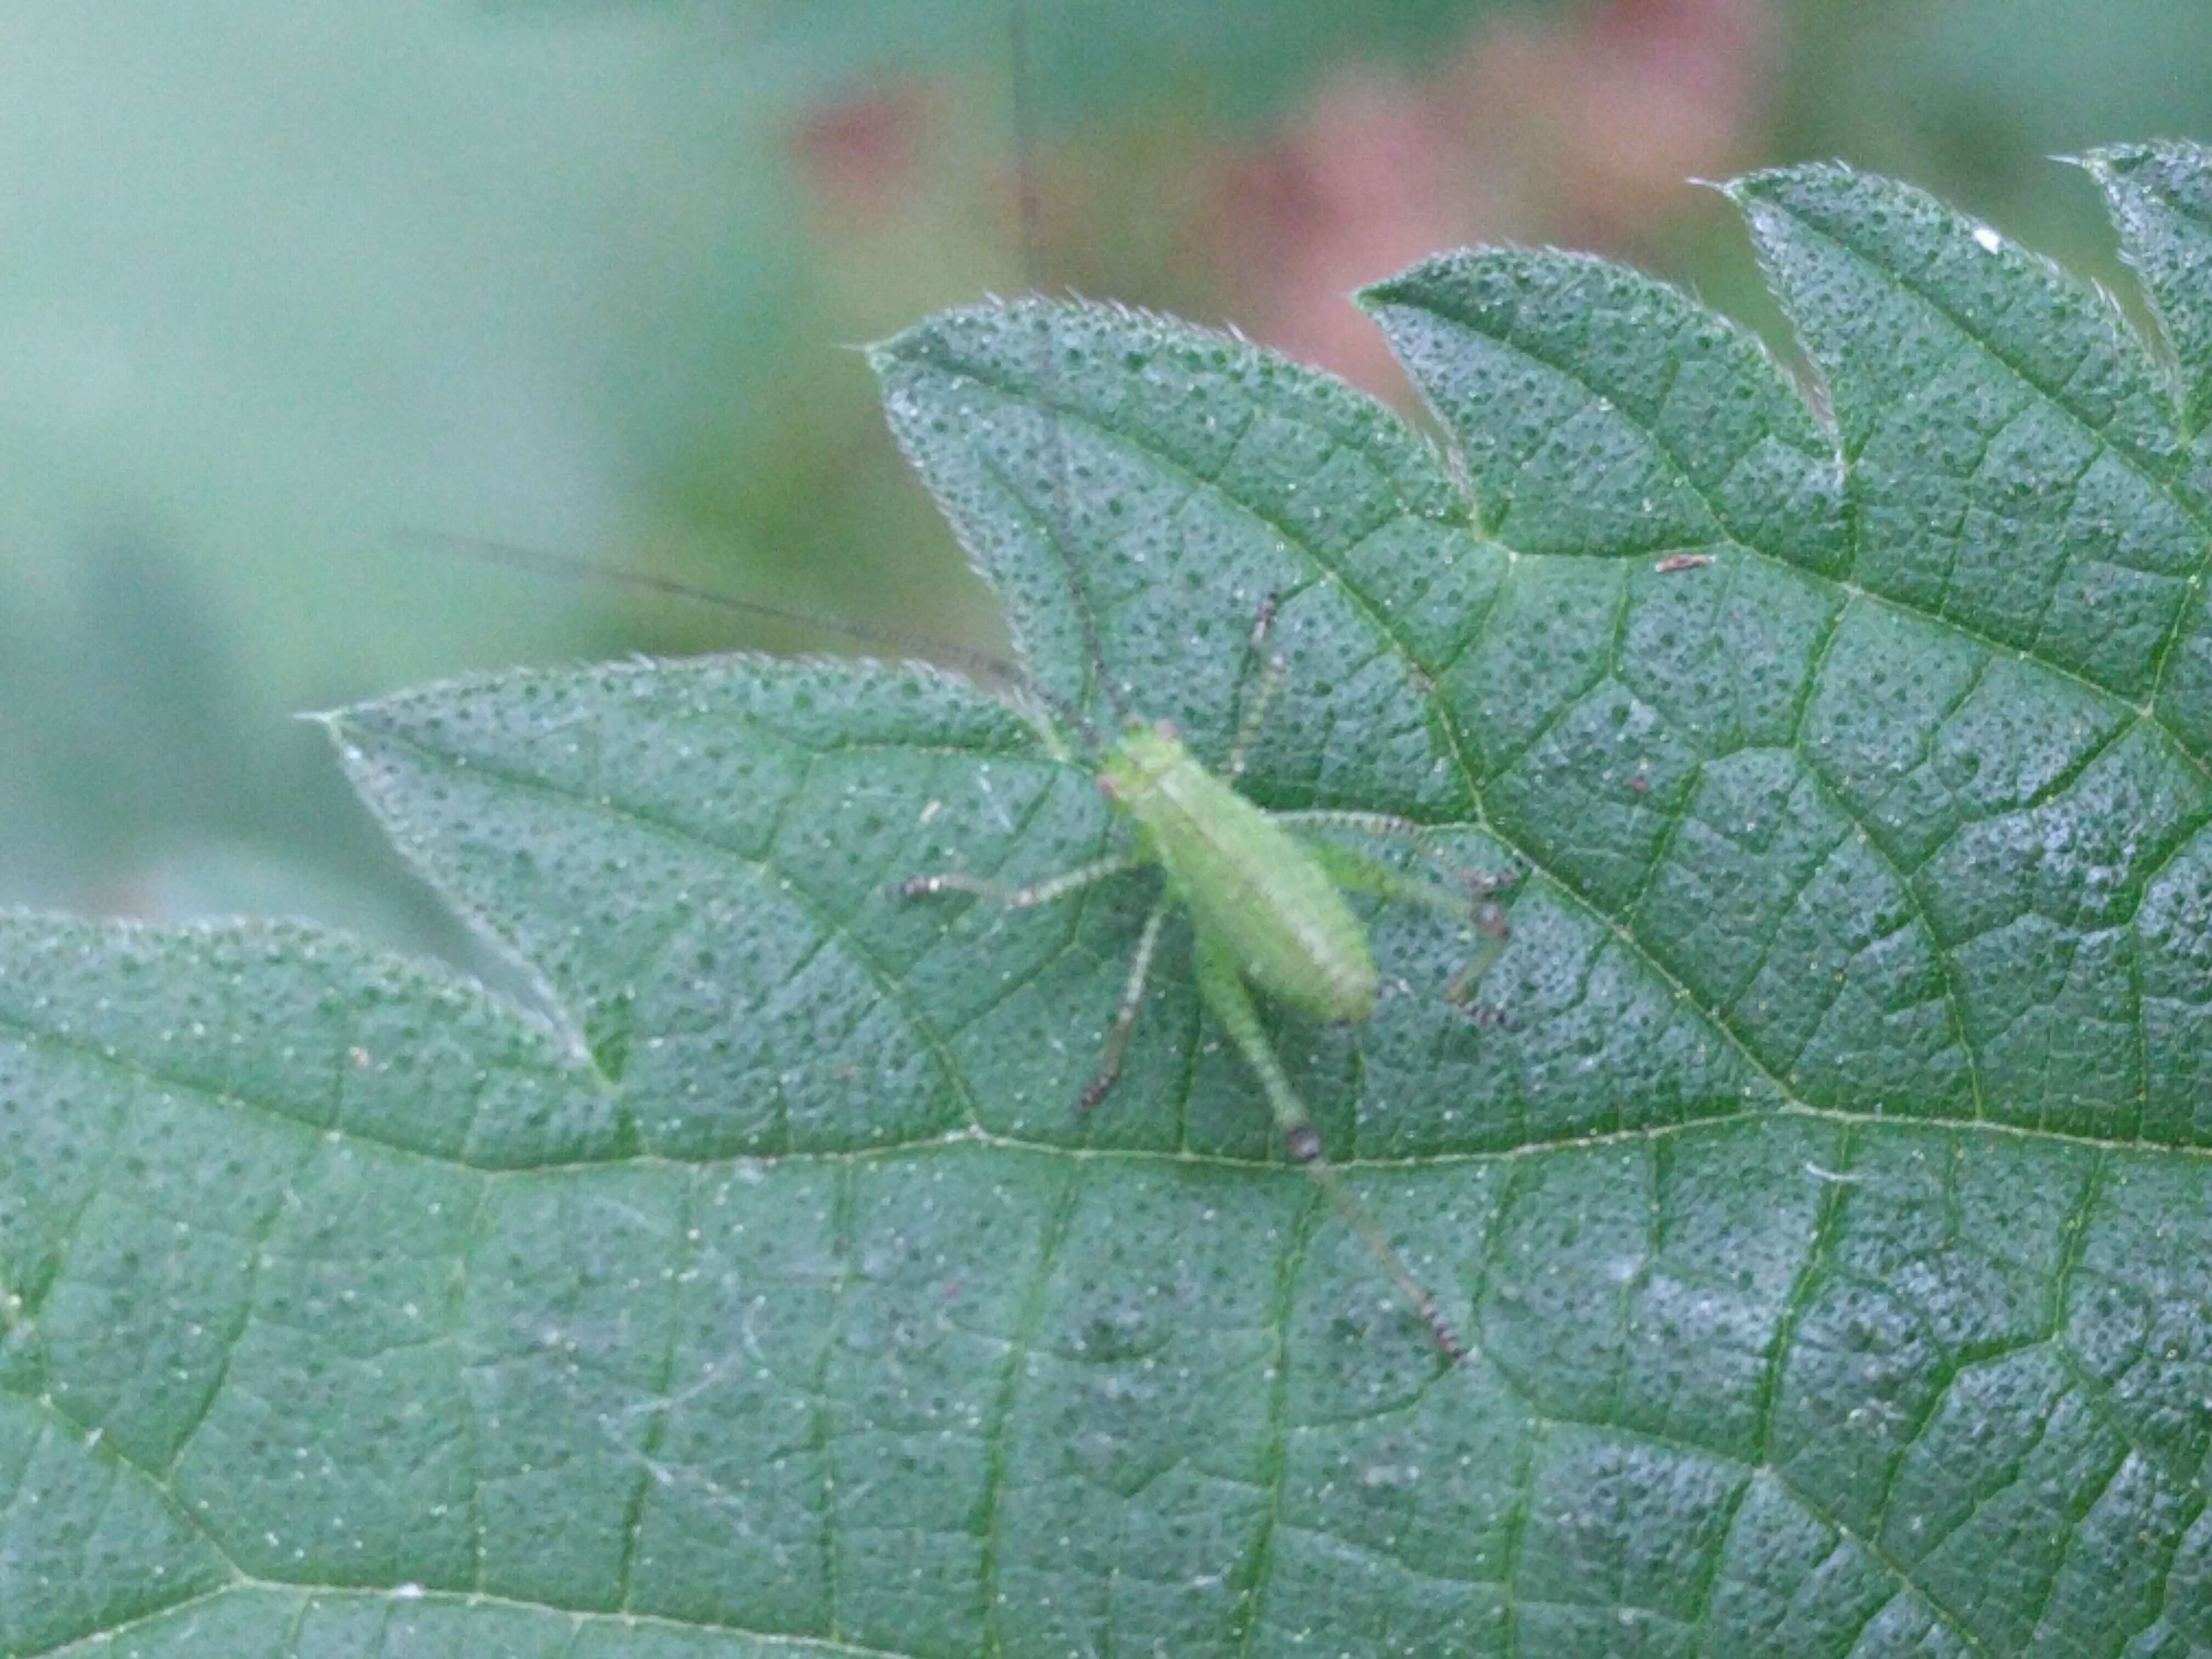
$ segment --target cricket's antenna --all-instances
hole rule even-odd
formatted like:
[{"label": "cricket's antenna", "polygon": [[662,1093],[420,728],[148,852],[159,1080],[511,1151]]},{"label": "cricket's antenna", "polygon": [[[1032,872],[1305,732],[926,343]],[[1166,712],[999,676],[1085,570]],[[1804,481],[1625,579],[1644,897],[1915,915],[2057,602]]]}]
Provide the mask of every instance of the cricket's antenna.
[{"label": "cricket's antenna", "polygon": [[1049,699],[1016,664],[994,655],[898,628],[860,623],[830,613],[744,599],[721,592],[651,573],[627,570],[491,538],[440,532],[394,530],[386,532],[386,540],[398,546],[442,545],[482,562],[569,580],[584,580],[665,595],[740,614],[818,629],[867,645],[889,647],[960,671],[981,684]]},{"label": "cricket's antenna", "polygon": [[1043,295],[1042,204],[1035,158],[1036,125],[1030,77],[1033,67],[1028,0],[1009,0],[1012,119],[1024,280],[1031,295],[1039,331],[1036,368],[1038,402],[1045,425],[1045,447],[1052,510],[1048,531],[1067,576],[1092,673],[1118,726],[1126,724],[1128,714],[1112,682],[1086,586],[1067,542],[1073,520],[1070,501],[1069,464],[1057,405],[1054,313]]}]

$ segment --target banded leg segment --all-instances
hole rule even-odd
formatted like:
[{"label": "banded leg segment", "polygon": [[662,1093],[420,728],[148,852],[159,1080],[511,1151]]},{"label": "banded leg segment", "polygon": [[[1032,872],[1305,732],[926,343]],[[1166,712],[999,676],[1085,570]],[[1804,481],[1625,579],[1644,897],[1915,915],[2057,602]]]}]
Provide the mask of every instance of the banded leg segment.
[{"label": "banded leg segment", "polygon": [[1097,1104],[1119,1080],[1130,1038],[1141,1010],[1156,948],[1170,902],[1164,890],[1145,921],[1132,961],[1127,984],[1103,1048],[1100,1070],[1078,1099],[1079,1110],[1086,1113]]},{"label": "banded leg segment", "polygon": [[1081,866],[1060,876],[1023,886],[1009,887],[957,871],[915,876],[901,883],[897,891],[908,898],[952,892],[977,897],[1011,909],[1034,908],[1062,898],[1100,882],[1140,867],[1146,860],[1133,854],[1115,854]]},{"label": "banded leg segment", "polygon": [[1324,1191],[1392,1279],[1401,1297],[1422,1321],[1439,1348],[1454,1364],[1465,1356],[1465,1346],[1444,1318],[1432,1295],[1423,1286],[1368,1212],[1322,1158],[1321,1139],[1268,1041],[1258,1013],[1231,956],[1216,942],[1201,933],[1193,943],[1194,969],[1203,1004],[1223,1026],[1261,1084],[1289,1153]]},{"label": "banded leg segment", "polygon": [[1356,810],[1304,809],[1269,811],[1269,817],[1297,830],[1330,830],[1407,840],[1424,855],[1444,862],[1442,849],[1436,844],[1431,827],[1394,814]]},{"label": "banded leg segment", "polygon": [[1509,1023],[1505,1011],[1493,1006],[1474,1001],[1473,992],[1504,953],[1510,927],[1504,908],[1492,899],[1478,902],[1474,915],[1478,940],[1475,951],[1447,985],[1443,995],[1448,1002],[1480,1024],[1504,1025]]}]

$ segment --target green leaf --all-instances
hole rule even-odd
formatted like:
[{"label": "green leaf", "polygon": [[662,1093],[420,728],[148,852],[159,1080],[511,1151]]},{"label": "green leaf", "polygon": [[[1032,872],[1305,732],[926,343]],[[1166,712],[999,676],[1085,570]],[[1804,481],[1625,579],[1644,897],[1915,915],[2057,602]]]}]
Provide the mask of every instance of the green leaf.
[{"label": "green leaf", "polygon": [[[510,674],[413,692],[331,717],[349,770],[408,856],[539,981],[550,1018],[301,927],[144,933],[16,918],[0,945],[0,1655],[117,1635],[155,1653],[1320,1653],[2178,1655],[2212,1650],[2212,652],[2205,615],[2203,151],[2168,144],[2088,158],[2170,338],[2147,347],[2096,294],[1910,189],[1831,167],[1758,175],[1731,186],[1828,396],[1814,409],[1741,331],[1632,272],[1557,253],[1446,255],[1364,295],[1449,434],[1449,457],[1347,388],[1223,338],[1113,309],[1030,304],[941,316],[878,349],[891,422],[1006,605],[1039,688],[1027,714],[926,668],[750,659]],[[1115,832],[1080,752],[1117,703],[1218,756],[1236,726],[1253,611],[1273,592],[1291,678],[1246,780],[1261,803],[1413,814],[1470,866],[1524,867],[1487,1027],[1442,1004],[1464,942],[1422,915],[1373,914],[1388,994],[1355,1030],[1271,1012],[1276,1039],[1346,1176],[1472,1346],[1449,1370],[1350,1231],[1277,1150],[1255,1085],[1200,1013],[1175,930],[1121,1088],[1085,1121],[1074,1113],[1149,898],[1140,880],[1024,914],[892,896],[901,878],[953,866],[1018,882],[1096,857]]]}]

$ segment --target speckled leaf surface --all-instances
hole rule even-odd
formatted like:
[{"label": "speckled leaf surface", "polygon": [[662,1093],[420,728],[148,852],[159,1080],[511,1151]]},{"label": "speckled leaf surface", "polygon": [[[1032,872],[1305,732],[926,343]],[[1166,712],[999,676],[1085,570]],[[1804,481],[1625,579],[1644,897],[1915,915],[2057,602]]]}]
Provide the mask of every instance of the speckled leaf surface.
[{"label": "speckled leaf surface", "polygon": [[[1731,187],[1826,390],[1817,411],[1740,330],[1632,272],[1559,253],[1446,255],[1364,295],[1449,434],[1448,454],[1346,388],[1215,337],[1112,310],[1036,306],[940,316],[878,350],[891,422],[991,581],[1042,689],[1030,717],[929,670],[747,659],[507,675],[403,695],[331,720],[362,793],[423,872],[538,978],[549,1015],[299,927],[146,933],[17,918],[0,925],[0,1654],[729,1656],[1177,1654],[2177,1656],[2212,1653],[2212,619],[2205,613],[2212,168],[2171,144],[2088,158],[2166,336],[2141,341],[2098,294],[1903,185],[1827,167],[1755,176]],[[1214,757],[1238,722],[1252,612],[1273,592],[1291,677],[1248,780],[1262,804],[1409,813],[1470,866],[1522,868],[1486,1026],[1441,1004],[1465,941],[1425,916],[1373,913],[1386,995],[1357,1030],[1272,1015],[1276,1040],[1346,1175],[1472,1346],[1448,1370],[1340,1220],[1275,1153],[1264,1105],[1197,1006],[1176,926],[1122,1087],[1086,1121],[1074,1113],[1150,895],[1140,878],[1028,914],[893,898],[900,878],[950,866],[1021,881],[1094,857],[1116,834],[1081,758],[1080,718],[1167,717]]]}]

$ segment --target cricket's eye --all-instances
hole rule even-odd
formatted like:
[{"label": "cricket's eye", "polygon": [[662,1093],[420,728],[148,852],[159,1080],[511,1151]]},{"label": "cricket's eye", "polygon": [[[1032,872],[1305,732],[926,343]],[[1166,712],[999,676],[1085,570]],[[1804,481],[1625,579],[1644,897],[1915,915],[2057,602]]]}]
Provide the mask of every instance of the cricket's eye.
[{"label": "cricket's eye", "polygon": [[1179,729],[1172,720],[1160,720],[1154,724],[1154,732],[1158,738],[1170,743],[1180,743]]},{"label": "cricket's eye", "polygon": [[1114,781],[1110,777],[1102,775],[1097,779],[1097,787],[1102,796],[1110,801],[1118,798],[1119,791]]}]

